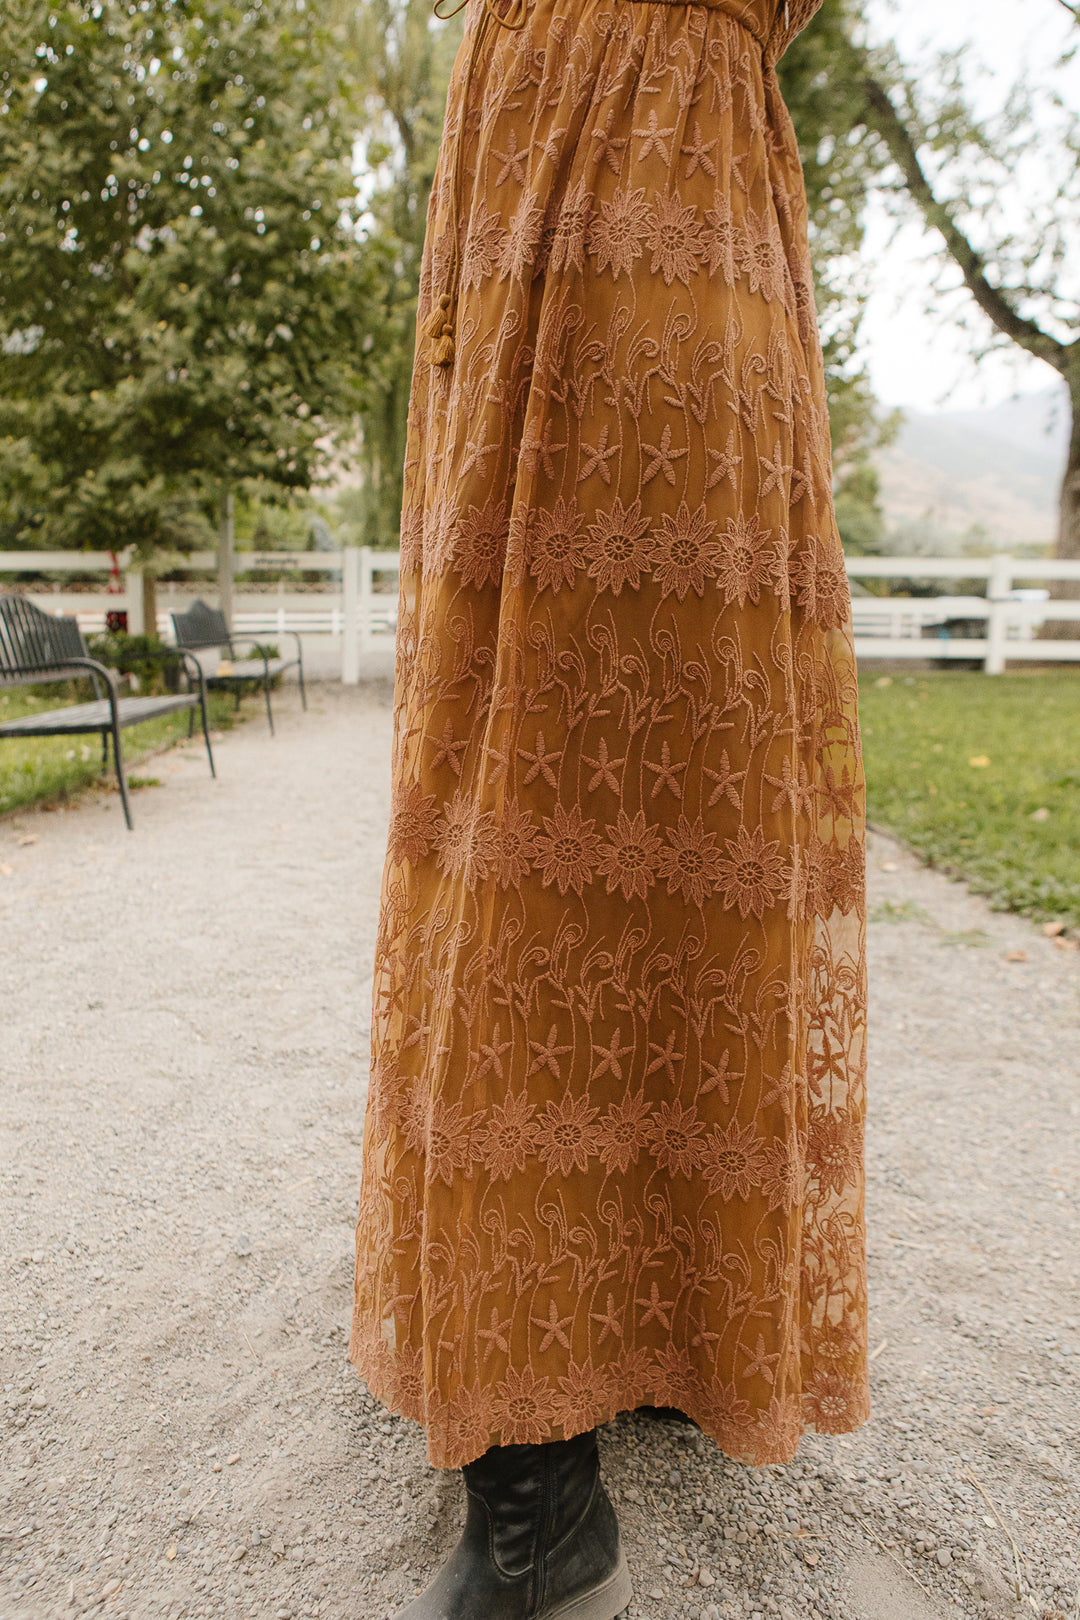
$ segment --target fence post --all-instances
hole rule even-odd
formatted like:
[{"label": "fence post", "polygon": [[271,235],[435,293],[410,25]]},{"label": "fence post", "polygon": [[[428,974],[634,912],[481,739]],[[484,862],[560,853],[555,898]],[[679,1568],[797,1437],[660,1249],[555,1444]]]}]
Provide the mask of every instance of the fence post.
[{"label": "fence post", "polygon": [[358,547],[345,547],[343,553],[342,680],[344,685],[354,685],[359,683],[359,639],[360,585],[362,553]]},{"label": "fence post", "polygon": [[139,635],[146,633],[144,617],[143,573],[142,568],[132,567],[125,571],[125,607],[127,616],[128,634]]},{"label": "fence post", "polygon": [[373,576],[372,569],[372,549],[366,546],[361,549],[359,616],[360,632],[359,641],[360,649],[365,652],[370,648]]},{"label": "fence post", "polygon": [[1014,561],[1011,556],[998,554],[992,557],[987,586],[987,598],[989,611],[987,623],[987,651],[984,669],[987,675],[999,675],[1004,673],[1006,660],[1006,627],[1009,594],[1012,587]]}]

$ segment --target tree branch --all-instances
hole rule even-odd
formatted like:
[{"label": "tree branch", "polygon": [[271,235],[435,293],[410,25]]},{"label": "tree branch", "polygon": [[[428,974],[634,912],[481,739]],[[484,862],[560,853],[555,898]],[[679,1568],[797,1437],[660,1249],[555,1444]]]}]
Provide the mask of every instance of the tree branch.
[{"label": "tree branch", "polygon": [[977,303],[997,329],[1027,352],[1048,363],[1063,374],[1070,368],[1070,348],[1014,309],[1008,294],[993,285],[987,277],[985,261],[957,223],[949,205],[938,200],[922,167],[916,142],[906,122],[897,112],[885,87],[868,72],[862,80],[869,126],[881,136],[903,176],[907,188],[927,223],[938,231]]},{"label": "tree branch", "polygon": [[1075,19],[1080,20],[1080,5],[1072,3],[1072,0],[1059,0],[1059,2]]}]

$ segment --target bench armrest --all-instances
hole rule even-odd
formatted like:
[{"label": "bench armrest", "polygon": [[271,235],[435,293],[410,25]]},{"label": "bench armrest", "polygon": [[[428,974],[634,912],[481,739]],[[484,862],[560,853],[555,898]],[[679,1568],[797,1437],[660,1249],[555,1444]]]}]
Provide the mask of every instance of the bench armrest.
[{"label": "bench armrest", "polygon": [[229,641],[230,646],[239,643],[257,647],[265,644],[268,639],[277,639],[284,635],[291,636],[296,644],[298,662],[302,660],[302,646],[299,633],[287,629],[283,631],[275,630],[263,636],[245,635],[236,635],[230,636]]},{"label": "bench armrest", "polygon": [[188,665],[193,665],[198,682],[200,696],[204,704],[206,699],[205,673],[199,660],[190,650],[177,646],[175,650],[183,663],[185,675],[187,678],[189,690],[191,686],[191,670]]}]

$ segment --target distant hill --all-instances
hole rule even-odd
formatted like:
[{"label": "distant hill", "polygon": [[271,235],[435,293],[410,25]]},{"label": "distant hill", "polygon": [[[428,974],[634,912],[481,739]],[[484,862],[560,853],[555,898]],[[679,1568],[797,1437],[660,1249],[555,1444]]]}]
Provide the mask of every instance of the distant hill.
[{"label": "distant hill", "polygon": [[896,445],[880,454],[878,462],[887,521],[895,543],[907,536],[940,543],[943,550],[961,545],[983,530],[987,546],[1052,543],[1057,533],[1059,489],[1067,450],[1068,416],[1065,389],[1053,388],[1006,401],[987,409],[930,413],[908,410]]}]

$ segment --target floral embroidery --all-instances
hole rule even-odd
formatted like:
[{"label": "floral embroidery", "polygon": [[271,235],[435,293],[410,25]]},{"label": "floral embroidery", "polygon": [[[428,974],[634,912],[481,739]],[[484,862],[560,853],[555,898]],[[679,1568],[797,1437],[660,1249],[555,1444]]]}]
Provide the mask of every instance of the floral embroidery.
[{"label": "floral embroidery", "polygon": [[576,804],[568,814],[561,805],[556,807],[554,817],[544,819],[545,833],[536,838],[537,862],[543,873],[543,884],[557,883],[561,895],[571,888],[580,896],[585,885],[592,882],[600,841],[594,830],[595,821],[583,819]]},{"label": "floral embroidery", "polygon": [[585,554],[588,559],[588,573],[599,591],[609,590],[617,597],[625,585],[639,590],[642,572],[647,568],[649,551],[644,539],[648,532],[648,519],[641,513],[641,500],[635,500],[628,509],[616,496],[609,511],[602,512],[588,530],[590,539]]},{"label": "floral embroidery", "polygon": [[659,830],[647,823],[644,812],[639,810],[631,820],[624,811],[620,811],[616,824],[606,828],[610,842],[604,845],[597,869],[598,875],[605,877],[609,894],[618,886],[627,901],[634,895],[645,898],[649,888],[656,880],[657,870],[660,864],[661,838]]},{"label": "floral embroidery", "polygon": [[702,253],[701,231],[695,217],[696,212],[693,206],[682,206],[677,195],[665,194],[658,197],[645,242],[652,251],[650,269],[653,274],[660,272],[667,287],[677,278],[687,284],[698,269],[698,261]]},{"label": "floral embroidery", "polygon": [[715,576],[719,565],[720,547],[711,537],[716,527],[703,506],[691,514],[684,500],[674,516],[664,514],[654,533],[654,576],[660,589],[666,593],[674,591],[681,602],[692,588],[699,597],[704,595],[706,579]]},{"label": "floral embroidery", "polygon": [[631,191],[615,190],[610,201],[601,202],[599,217],[594,217],[588,230],[587,243],[590,253],[596,257],[598,273],[610,267],[612,275],[616,280],[623,274],[631,275],[635,262],[644,252],[643,244],[649,232],[649,213],[645,200],[644,187]]}]

